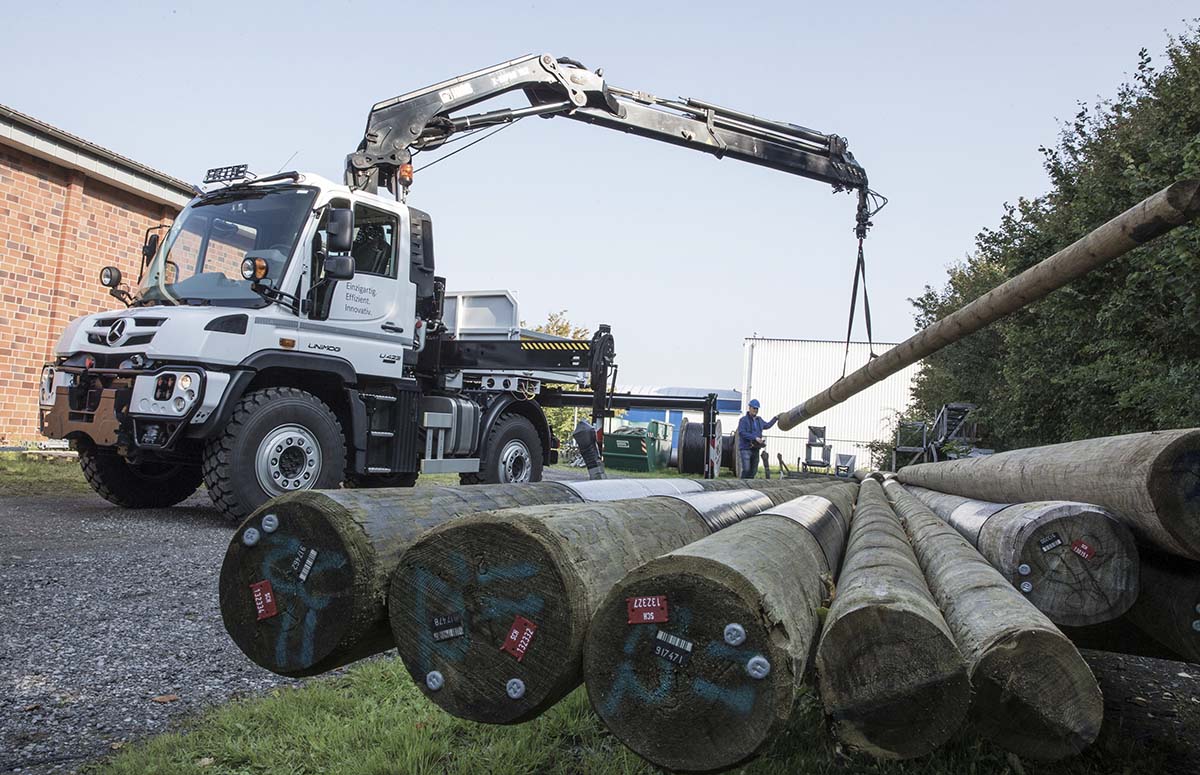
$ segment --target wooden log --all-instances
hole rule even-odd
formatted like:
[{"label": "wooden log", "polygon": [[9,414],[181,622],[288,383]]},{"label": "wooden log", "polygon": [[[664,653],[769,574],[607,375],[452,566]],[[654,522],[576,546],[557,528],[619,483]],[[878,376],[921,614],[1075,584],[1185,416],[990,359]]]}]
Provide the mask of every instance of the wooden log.
[{"label": "wooden log", "polygon": [[1141,630],[1188,662],[1200,664],[1200,563],[1143,550],[1141,557],[1142,581],[1140,592],[1136,602],[1126,617]]},{"label": "wooden log", "polygon": [[[605,596],[593,618],[584,653],[584,674],[591,704],[606,726],[626,745],[653,764],[673,770],[704,771],[726,768],[753,756],[784,729],[793,712],[819,626],[819,609],[827,599],[841,554],[857,484],[833,485],[783,504],[701,540],[657,558],[629,573]],[[645,623],[627,615],[631,605],[648,598],[666,602],[666,619]]]},{"label": "wooden log", "polygon": [[908,466],[898,473],[902,482],[969,498],[1009,503],[1049,500],[1067,500],[1100,505],[1127,525],[1139,541],[1166,552],[1200,560],[1200,429],[1150,432],[1076,441],[999,453],[994,455]]},{"label": "wooden log", "polygon": [[623,575],[644,562],[817,487],[806,485],[762,491],[747,489],[579,505],[546,506],[485,512],[465,517],[426,533],[403,555],[390,583],[389,612],[392,632],[403,662],[425,695],[452,715],[479,722],[505,724],[530,720],[545,711],[581,683],[580,659],[587,628],[598,602]]},{"label": "wooden log", "polygon": [[638,497],[659,494],[703,491],[707,484],[685,479],[627,479],[532,484],[354,490],[303,491],[276,498],[251,515],[234,534],[223,561],[219,585],[220,605],[225,626],[236,645],[255,663],[278,674],[296,677],[318,674],[394,647],[387,621],[386,596],[387,582],[403,551],[424,531],[460,515],[491,509]]},{"label": "wooden log", "polygon": [[901,518],[931,590],[966,661],[974,692],[971,719],[982,734],[1019,756],[1051,761],[1080,752],[1096,738],[1103,720],[1103,702],[1094,677],[1071,642],[962,537],[893,479],[883,485],[893,507]]},{"label": "wooden log", "polygon": [[1200,180],[1183,180],[1170,185],[1085,235],[1080,239],[927,327],[799,405],[779,415],[778,428],[786,431],[945,347],[1038,300],[1098,267],[1125,254],[1144,243],[1200,216]]},{"label": "wooden log", "polygon": [[1013,504],[974,500],[909,485],[908,490],[964,537],[1040,610],[1059,626],[1079,627],[1114,620],[1126,612],[1137,598],[1139,582],[1138,552],[1131,532],[1105,509],[1091,504],[1066,501],[1041,501]]},{"label": "wooden log", "polygon": [[926,755],[945,743],[966,718],[970,705],[971,690],[964,660],[931,593],[912,548],[878,481],[866,477],[859,490],[837,592],[823,628],[815,660],[821,699],[838,738],[847,745],[878,758],[902,759]]}]

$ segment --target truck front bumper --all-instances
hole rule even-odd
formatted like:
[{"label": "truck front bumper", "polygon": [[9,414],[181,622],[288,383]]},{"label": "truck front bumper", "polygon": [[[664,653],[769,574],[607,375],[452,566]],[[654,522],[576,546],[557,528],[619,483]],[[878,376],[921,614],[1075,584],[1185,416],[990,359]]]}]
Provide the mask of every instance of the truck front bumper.
[{"label": "truck front bumper", "polygon": [[196,431],[209,418],[230,380],[229,374],[206,371],[198,367],[163,367],[152,372],[127,369],[87,369],[60,365],[46,367],[43,372],[40,412],[40,429],[43,435],[56,439],[78,439],[84,436],[100,447],[114,447],[126,453],[133,450],[170,452],[186,434],[190,424]]}]

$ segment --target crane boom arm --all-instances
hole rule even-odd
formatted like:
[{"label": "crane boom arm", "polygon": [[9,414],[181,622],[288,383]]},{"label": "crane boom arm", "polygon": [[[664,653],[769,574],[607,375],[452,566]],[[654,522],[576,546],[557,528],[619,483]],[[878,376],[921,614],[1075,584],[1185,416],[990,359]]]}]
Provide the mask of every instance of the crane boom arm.
[{"label": "crane boom arm", "polygon": [[[529,115],[560,116],[774,169],[830,184],[837,190],[858,190],[860,197],[860,217],[867,190],[867,175],[848,150],[845,138],[785,122],[774,121],[691,98],[671,100],[606,84],[601,71],[591,72],[575,61],[544,55],[527,55],[375,104],[370,112],[364,137],[356,152],[347,157],[346,182],[354,187],[374,191],[382,184],[394,193],[411,183],[411,152],[438,147],[457,133],[510,122]],[[467,115],[455,115],[491,99],[521,89],[530,103],[528,107],[505,108]]]}]

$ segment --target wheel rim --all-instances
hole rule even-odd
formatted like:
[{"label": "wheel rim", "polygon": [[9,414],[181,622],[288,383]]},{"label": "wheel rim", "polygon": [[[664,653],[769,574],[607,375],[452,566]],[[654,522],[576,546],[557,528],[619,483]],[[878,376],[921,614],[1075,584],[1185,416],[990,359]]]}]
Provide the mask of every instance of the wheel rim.
[{"label": "wheel rim", "polygon": [[531,456],[528,447],[521,440],[511,440],[502,449],[499,457],[501,481],[506,482],[526,482],[530,481],[532,466]]},{"label": "wheel rim", "polygon": [[290,424],[277,427],[266,435],[260,443],[256,453],[255,468],[258,481],[263,490],[272,495],[278,495],[288,492],[312,488],[316,483],[320,473],[322,460],[320,446],[312,432],[303,426]]}]

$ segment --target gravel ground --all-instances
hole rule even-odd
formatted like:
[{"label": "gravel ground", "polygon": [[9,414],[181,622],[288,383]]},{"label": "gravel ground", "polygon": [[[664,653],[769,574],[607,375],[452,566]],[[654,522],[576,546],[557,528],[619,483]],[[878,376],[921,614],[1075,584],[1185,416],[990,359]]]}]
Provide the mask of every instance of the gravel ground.
[{"label": "gravel ground", "polygon": [[72,772],[84,762],[110,752],[113,745],[166,729],[171,720],[207,706],[291,681],[256,667],[237,650],[223,629],[217,603],[217,576],[231,529],[202,492],[173,509],[139,511],[119,509],[90,494],[0,499],[0,721],[0,772]]},{"label": "gravel ground", "polygon": [[[236,697],[262,692],[276,685],[301,683],[259,668],[242,655],[225,633],[218,606],[218,573],[232,530],[202,491],[175,508],[138,511],[118,508],[90,493],[0,498],[0,773],[69,772],[131,740],[166,730],[171,721]],[[586,479],[583,470],[546,470],[546,479]]]}]

